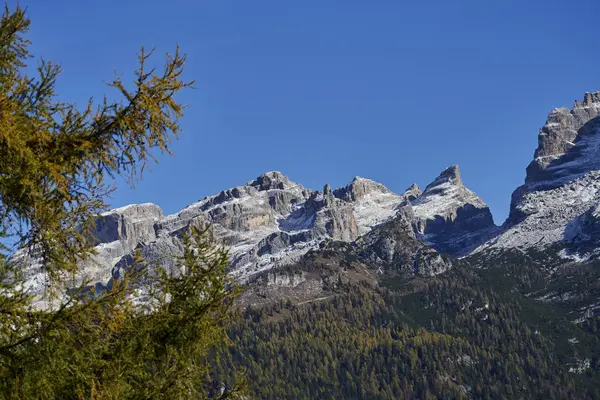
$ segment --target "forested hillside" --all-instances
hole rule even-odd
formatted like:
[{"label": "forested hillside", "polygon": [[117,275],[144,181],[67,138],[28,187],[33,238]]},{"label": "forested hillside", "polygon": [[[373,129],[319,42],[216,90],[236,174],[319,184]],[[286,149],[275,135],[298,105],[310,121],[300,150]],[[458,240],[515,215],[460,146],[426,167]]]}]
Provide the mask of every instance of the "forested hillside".
[{"label": "forested hillside", "polygon": [[598,375],[599,338],[592,333],[598,331],[596,319],[581,325],[572,324],[558,309],[522,295],[513,280],[535,282],[535,268],[515,264],[476,270],[465,261],[452,271],[431,279],[397,277],[382,279],[379,284],[360,282],[337,283],[334,296],[298,305],[291,300],[281,300],[272,305],[242,309],[239,321],[230,329],[230,337],[237,346],[223,358],[218,377],[226,380],[230,369],[240,365],[246,368],[248,379],[257,398],[284,399],[321,399],[462,398],[597,398],[600,394]]}]

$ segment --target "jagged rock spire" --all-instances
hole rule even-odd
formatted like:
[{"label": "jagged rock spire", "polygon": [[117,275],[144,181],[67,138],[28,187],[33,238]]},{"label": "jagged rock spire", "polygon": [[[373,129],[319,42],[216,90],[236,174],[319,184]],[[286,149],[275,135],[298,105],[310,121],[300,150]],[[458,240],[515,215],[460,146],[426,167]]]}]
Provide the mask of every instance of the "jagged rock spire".
[{"label": "jagged rock spire", "polygon": [[575,101],[572,109],[564,108],[556,108],[551,111],[544,126],[540,130],[534,160],[528,165],[525,184],[516,189],[512,194],[509,218],[505,222],[500,233],[483,248],[514,248],[527,249],[532,248],[543,249],[550,246],[570,252],[580,251],[584,258],[597,251],[600,245],[600,230],[598,230],[596,210],[600,202],[600,92],[585,93],[583,101]]},{"label": "jagged rock spire", "polygon": [[418,198],[422,193],[422,191],[419,186],[415,183],[414,182],[411,186],[404,191],[403,196],[404,197],[410,202],[411,202]]},{"label": "jagged rock spire", "polygon": [[427,186],[423,193],[423,194],[427,194],[441,190],[447,187],[463,187],[462,179],[460,171],[458,165],[454,165],[449,167],[442,171],[438,177],[431,183]]}]

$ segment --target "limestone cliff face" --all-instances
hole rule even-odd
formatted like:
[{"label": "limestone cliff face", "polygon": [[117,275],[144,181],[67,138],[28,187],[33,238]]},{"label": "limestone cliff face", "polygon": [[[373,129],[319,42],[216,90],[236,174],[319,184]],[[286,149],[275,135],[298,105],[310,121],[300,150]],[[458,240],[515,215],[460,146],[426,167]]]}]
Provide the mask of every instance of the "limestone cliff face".
[{"label": "limestone cliff face", "polygon": [[128,252],[136,248],[139,243],[149,243],[156,240],[156,233],[155,224],[164,217],[162,211],[159,206],[149,203],[144,204],[134,205],[128,206],[105,213],[96,220],[96,225],[94,238],[97,243],[109,243],[117,241],[121,243],[124,251]]},{"label": "limestone cliff face", "polygon": [[404,191],[403,195],[406,199],[407,200],[411,202],[413,201],[420,196],[421,196],[422,192],[422,191],[417,184],[414,184]]}]

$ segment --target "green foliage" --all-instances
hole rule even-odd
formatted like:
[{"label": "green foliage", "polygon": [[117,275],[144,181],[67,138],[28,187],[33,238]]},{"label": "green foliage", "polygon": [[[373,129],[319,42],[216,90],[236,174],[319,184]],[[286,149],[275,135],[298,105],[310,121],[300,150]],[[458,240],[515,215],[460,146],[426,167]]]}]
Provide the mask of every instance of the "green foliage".
[{"label": "green foliage", "polygon": [[[271,399],[354,398],[358,399],[435,398],[540,398],[549,399],[598,398],[599,377],[595,372],[599,357],[583,350],[600,348],[598,340],[566,319],[550,307],[507,289],[508,283],[499,279],[496,268],[482,270],[459,264],[456,269],[432,279],[382,281],[379,288],[366,285],[347,284],[334,298],[299,306],[284,302],[261,308],[247,308],[243,318],[229,332],[236,346],[223,356],[216,378],[226,380],[231,368],[243,366],[257,398]],[[582,375],[570,372],[569,368],[585,357],[591,359],[592,370]],[[521,276],[534,273],[527,267],[520,269],[514,264],[511,268],[501,267],[506,273]],[[567,342],[572,336],[581,342],[577,345]],[[595,324],[590,321],[588,330],[596,332]]]},{"label": "green foliage", "polygon": [[[9,260],[11,250],[3,246],[0,255],[0,393],[4,399],[152,399],[225,398],[237,396],[241,385],[222,386],[208,379],[212,367],[207,361],[209,354],[219,354],[228,344],[225,330],[238,289],[227,277],[227,251],[214,245],[207,230],[193,227],[186,238],[183,256],[176,261],[177,268],[169,273],[145,264],[140,258],[121,278],[112,280],[108,290],[91,294],[88,283],[79,276],[79,266],[93,254],[94,239],[91,234],[98,214],[107,208],[103,198],[112,188],[106,179],[118,175],[128,178],[132,184],[157,152],[169,152],[169,142],[178,135],[183,108],[174,98],[177,92],[192,85],[182,80],[185,57],[177,51],[168,57],[161,72],[146,67],[151,54],[142,49],[132,89],[117,77],[109,86],[117,89],[123,100],[111,103],[105,98],[97,107],[91,102],[81,111],[75,105],[57,100],[55,86],[61,68],[50,62],[40,61],[35,78],[23,73],[30,56],[26,37],[29,21],[21,8],[10,10],[6,7],[0,21],[0,211],[0,237],[14,241],[22,249]],[[25,274],[30,273],[29,256],[42,259],[42,270],[48,278],[46,295],[28,293]]]}]

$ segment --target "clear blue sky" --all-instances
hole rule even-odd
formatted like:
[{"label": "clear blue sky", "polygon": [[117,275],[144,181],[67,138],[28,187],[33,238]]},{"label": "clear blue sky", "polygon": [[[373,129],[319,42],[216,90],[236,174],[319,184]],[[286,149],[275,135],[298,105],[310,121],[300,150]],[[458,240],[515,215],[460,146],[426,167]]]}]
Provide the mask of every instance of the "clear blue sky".
[{"label": "clear blue sky", "polygon": [[597,49],[599,2],[595,0],[411,1],[227,1],[141,1],[21,0],[32,19],[31,36],[34,54],[60,62],[65,72],[59,83],[60,96],[83,104],[89,96],[101,97],[114,69],[125,74],[135,68],[135,53],[143,43],[164,52],[179,44],[188,55],[187,77],[196,80],[196,88],[179,97],[190,106],[182,123],[185,133],[174,146],[175,158],[164,157],[132,192],[123,183],[110,202],[114,207],[134,202],[156,202],[169,214],[205,196],[248,181],[265,171],[279,170],[308,187],[320,190],[326,182],[336,187],[347,183],[356,175],[373,178],[399,193],[413,182],[425,187],[444,167],[459,163],[465,183],[490,205],[498,224],[507,216],[511,192],[522,183],[537,142],[537,133],[552,107],[570,106],[586,92],[600,89],[600,53]]}]

